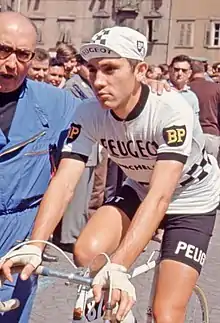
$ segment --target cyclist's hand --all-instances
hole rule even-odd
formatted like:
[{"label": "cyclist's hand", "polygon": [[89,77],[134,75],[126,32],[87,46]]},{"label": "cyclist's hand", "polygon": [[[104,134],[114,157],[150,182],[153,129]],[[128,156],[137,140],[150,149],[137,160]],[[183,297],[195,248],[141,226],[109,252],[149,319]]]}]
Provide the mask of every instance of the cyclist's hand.
[{"label": "cyclist's hand", "polygon": [[98,273],[95,277],[93,281],[93,291],[96,302],[99,302],[101,298],[101,292],[103,287],[109,288],[109,277],[108,272],[110,272],[112,283],[112,288],[113,290],[111,303],[113,307],[119,302],[119,307],[116,314],[116,319],[121,322],[126,316],[134,304],[136,300],[136,295],[134,287],[129,280],[129,276],[126,268],[120,265],[112,263],[109,263],[103,267]]},{"label": "cyclist's hand", "polygon": [[42,261],[42,250],[38,247],[34,245],[30,244],[26,245],[25,245],[18,249],[12,252],[9,251],[0,261],[0,270],[2,270],[5,277],[7,279],[12,282],[13,280],[11,271],[11,267],[16,266],[24,266],[23,270],[21,272],[21,276],[20,276],[22,280],[27,280],[35,269],[39,266]]},{"label": "cyclist's hand", "polygon": [[165,80],[158,81],[158,80],[147,79],[146,78],[145,83],[150,86],[150,88],[153,93],[157,93],[157,95],[161,95],[165,89],[165,91],[170,91],[171,89],[171,88],[168,82]]}]

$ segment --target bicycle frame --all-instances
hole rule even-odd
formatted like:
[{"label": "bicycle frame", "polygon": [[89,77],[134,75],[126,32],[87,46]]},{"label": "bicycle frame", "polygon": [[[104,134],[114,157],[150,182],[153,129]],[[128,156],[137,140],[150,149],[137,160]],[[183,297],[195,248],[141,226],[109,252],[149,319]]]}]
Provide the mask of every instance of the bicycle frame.
[{"label": "bicycle frame", "polygon": [[[131,277],[132,278],[141,275],[141,274],[149,272],[150,270],[154,270],[153,280],[151,285],[151,289],[150,293],[149,302],[147,309],[146,316],[147,314],[147,319],[146,323],[152,323],[153,321],[153,315],[152,310],[153,300],[155,293],[155,288],[157,277],[158,272],[156,269],[159,262],[160,256],[160,251],[158,250],[156,250],[152,252],[146,264],[140,266],[134,269],[132,274]],[[155,254],[158,254],[156,258],[156,260],[153,260]]]},{"label": "bicycle frame", "polygon": [[[32,241],[26,241],[21,243],[17,246],[13,247],[1,260],[5,260],[10,253],[22,246],[29,243],[38,242],[42,242],[50,245],[56,249],[63,254],[63,255],[74,268],[74,272],[66,273],[54,270],[43,266],[39,266],[35,271],[35,274],[39,275],[52,277],[59,278],[67,280],[67,283],[74,283],[80,285],[80,291],[85,292],[85,298],[81,298],[81,301],[79,309],[82,315],[80,319],[85,319],[91,322],[103,316],[104,323],[113,323],[112,318],[112,310],[109,305],[107,316],[103,315],[103,307],[101,303],[98,306],[98,317],[88,320],[85,314],[85,308],[89,306],[88,295],[88,290],[90,294],[90,310],[93,310],[95,303],[91,287],[92,285],[92,278],[88,276],[90,270],[83,268],[77,268],[75,265],[61,249],[51,243],[47,241],[41,240],[34,240]],[[151,283],[151,287],[148,310],[147,311],[147,323],[153,323],[152,304],[155,292],[155,284],[157,277],[157,272],[158,265],[160,258],[160,250],[154,250],[146,263],[133,269],[131,274],[131,278],[138,276],[151,270],[154,270],[153,282]],[[203,292],[200,287],[196,285],[194,289],[194,293],[195,293],[200,302],[200,307],[202,315],[202,322],[209,323],[209,315],[207,301],[205,296]],[[4,313],[14,309],[18,307],[20,303],[18,299],[10,299],[0,303],[0,307]],[[19,273],[22,271],[23,267],[16,266],[12,268],[12,273]],[[130,319],[135,319],[131,311],[130,313],[130,318],[128,314],[128,323],[132,323]],[[153,261],[155,253],[157,255]],[[106,254],[102,254],[107,258]],[[80,297],[77,300],[76,305],[78,301]]]},{"label": "bicycle frame", "polygon": [[[35,273],[40,275],[58,278],[67,280],[70,283],[80,284],[79,291],[79,297],[76,303],[76,309],[81,308],[82,310],[80,314],[84,315],[81,317],[82,319],[85,314],[86,305],[89,311],[87,318],[89,317],[89,321],[91,322],[102,316],[102,303],[97,310],[98,312],[95,318],[95,313],[96,309],[93,308],[95,304],[93,298],[91,290],[88,296],[87,294],[87,302],[85,302],[86,294],[90,288],[92,284],[92,278],[85,276],[85,270],[83,275],[83,269],[78,269],[76,273],[65,273],[54,270],[41,266],[39,266]],[[160,256],[160,250],[154,250],[151,254],[147,262],[144,264],[134,268],[131,274],[131,279],[149,271],[152,270],[156,269]],[[154,294],[155,289],[156,273],[157,271],[155,270],[154,277],[151,289],[149,306],[147,312],[147,323],[153,323],[152,310],[152,305]],[[105,323],[109,323],[111,322],[110,318],[112,309],[109,307],[108,312],[104,314],[103,321]]]},{"label": "bicycle frame", "polygon": [[[81,319],[85,318],[89,323],[97,319],[102,317],[102,301],[96,309],[95,307],[95,303],[93,299],[93,295],[91,291],[87,294],[87,302],[85,302],[86,294],[88,290],[86,287],[80,286],[78,292],[79,297],[78,297],[75,305],[75,309],[81,309],[80,314],[85,313],[81,317]],[[155,249],[151,254],[147,262],[144,264],[134,268],[131,274],[131,279],[156,268],[159,261],[160,255],[160,251]],[[154,273],[154,279],[151,290],[150,301],[148,308],[147,323],[151,323],[153,319],[152,316],[152,311],[151,311],[155,287],[154,289],[156,279],[156,275]],[[106,323],[112,322],[109,319],[110,315],[108,315],[106,320],[104,315],[103,322]],[[130,315],[133,320],[135,320],[133,316],[134,315]]]},{"label": "bicycle frame", "polygon": [[[35,272],[38,275],[59,278],[67,280],[68,283],[74,283],[80,285],[78,291],[79,296],[75,304],[75,310],[79,304],[79,319],[86,320],[92,322],[102,317],[104,323],[111,323],[115,322],[112,316],[112,309],[109,303],[106,313],[103,314],[103,303],[95,304],[91,287],[92,285],[92,278],[88,276],[89,271],[84,268],[79,268],[70,273],[60,272],[40,265]],[[155,292],[155,288],[158,271],[158,265],[160,258],[160,251],[155,249],[151,254],[147,262],[144,264],[134,268],[131,274],[131,279],[154,269],[153,281],[151,285],[149,304],[147,308],[147,323],[152,323],[154,322],[152,310],[152,305]],[[202,290],[196,284],[194,292],[199,300],[202,316],[202,322],[207,323],[209,322],[209,318],[207,301]],[[12,310],[19,306],[19,300],[15,299],[0,303],[0,304],[5,312]],[[127,318],[127,323],[136,322],[131,311]],[[21,273],[22,267],[12,267],[12,273]]]}]

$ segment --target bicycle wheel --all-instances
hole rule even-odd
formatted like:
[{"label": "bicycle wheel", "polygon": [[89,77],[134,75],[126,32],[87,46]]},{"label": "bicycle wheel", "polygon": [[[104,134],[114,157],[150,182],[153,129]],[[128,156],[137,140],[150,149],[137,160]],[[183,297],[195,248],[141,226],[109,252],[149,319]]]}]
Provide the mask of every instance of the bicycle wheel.
[{"label": "bicycle wheel", "polygon": [[204,293],[201,288],[197,285],[196,285],[194,289],[188,305],[187,307],[185,323],[209,323],[209,316],[208,305],[206,297]]}]

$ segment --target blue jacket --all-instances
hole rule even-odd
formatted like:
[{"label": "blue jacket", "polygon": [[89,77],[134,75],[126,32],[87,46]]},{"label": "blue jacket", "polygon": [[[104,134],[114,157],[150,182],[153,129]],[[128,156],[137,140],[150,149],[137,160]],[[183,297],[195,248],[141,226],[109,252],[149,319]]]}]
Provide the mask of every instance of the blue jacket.
[{"label": "blue jacket", "polygon": [[50,159],[55,153],[55,147],[64,134],[65,129],[67,129],[73,119],[74,110],[80,101],[79,101],[66,91],[58,89],[45,83],[35,82],[27,80],[26,85],[20,96],[9,134],[9,143],[0,129],[0,216],[21,211],[30,208],[34,205],[38,205],[48,185],[51,175],[52,169]]}]

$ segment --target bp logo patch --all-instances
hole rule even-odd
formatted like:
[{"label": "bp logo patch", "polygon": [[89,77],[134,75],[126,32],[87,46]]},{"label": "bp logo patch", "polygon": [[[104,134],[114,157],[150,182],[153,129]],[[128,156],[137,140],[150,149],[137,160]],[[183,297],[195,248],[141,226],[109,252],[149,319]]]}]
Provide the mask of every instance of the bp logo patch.
[{"label": "bp logo patch", "polygon": [[185,141],[187,132],[186,130],[186,126],[185,125],[179,126],[173,125],[173,126],[166,128],[163,129],[163,136],[164,140],[168,146],[174,147],[183,145]]},{"label": "bp logo patch", "polygon": [[68,131],[67,138],[67,143],[70,143],[76,140],[79,135],[81,131],[81,125],[78,125],[74,123],[72,123]]}]

